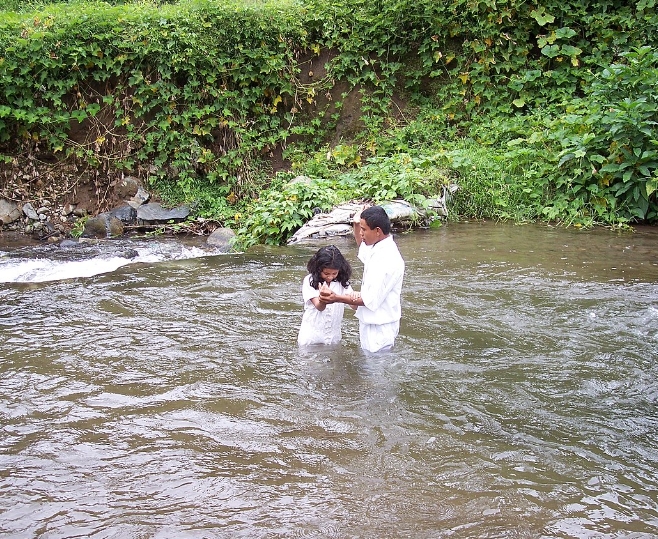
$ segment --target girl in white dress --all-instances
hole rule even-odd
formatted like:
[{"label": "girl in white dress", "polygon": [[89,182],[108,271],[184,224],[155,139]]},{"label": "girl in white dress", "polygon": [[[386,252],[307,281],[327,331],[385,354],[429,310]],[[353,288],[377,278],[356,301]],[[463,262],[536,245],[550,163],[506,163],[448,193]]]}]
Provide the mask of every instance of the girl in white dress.
[{"label": "girl in white dress", "polygon": [[321,247],[307,263],[307,269],[309,273],[304,279],[302,285],[302,295],[304,303],[304,312],[298,338],[298,345],[303,346],[314,344],[337,344],[341,339],[341,327],[345,304],[337,302],[330,304],[325,303],[320,300],[320,291],[326,288],[340,295],[353,293],[349,280],[352,273],[352,268],[336,246]]}]

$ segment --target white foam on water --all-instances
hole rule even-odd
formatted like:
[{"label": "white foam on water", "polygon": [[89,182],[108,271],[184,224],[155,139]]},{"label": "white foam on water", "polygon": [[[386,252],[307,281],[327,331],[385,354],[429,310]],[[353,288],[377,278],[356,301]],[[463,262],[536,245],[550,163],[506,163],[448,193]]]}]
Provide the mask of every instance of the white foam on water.
[{"label": "white foam on water", "polygon": [[190,247],[170,242],[166,244],[153,242],[150,246],[136,248],[137,256],[130,258],[115,256],[100,256],[84,260],[55,260],[40,256],[39,258],[21,258],[3,257],[0,251],[0,283],[31,283],[90,277],[115,271],[119,268],[130,264],[141,263],[156,263],[167,260],[181,260],[219,254],[196,247]]},{"label": "white foam on water", "polygon": [[2,265],[0,271],[0,282],[41,282],[74,278],[79,277],[89,277],[103,273],[114,271],[120,267],[134,262],[137,260],[118,257],[103,259],[94,259],[79,261],[55,261],[43,259],[23,260],[14,260],[12,264]]}]

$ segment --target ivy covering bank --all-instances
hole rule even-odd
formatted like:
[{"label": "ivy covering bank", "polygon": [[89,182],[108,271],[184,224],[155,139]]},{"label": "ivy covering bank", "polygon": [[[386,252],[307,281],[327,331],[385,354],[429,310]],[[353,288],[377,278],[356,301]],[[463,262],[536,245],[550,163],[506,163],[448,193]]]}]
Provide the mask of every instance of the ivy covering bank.
[{"label": "ivy covering bank", "polygon": [[[170,202],[195,202],[197,214],[240,229],[244,244],[283,242],[313,211],[352,198],[386,199],[401,196],[419,203],[451,181],[461,185],[452,204],[456,217],[555,221],[575,225],[653,223],[657,221],[658,20],[653,0],[630,3],[619,0],[547,0],[539,5],[520,0],[451,0],[248,2],[185,0],[173,4],[140,2],[18,2],[0,14],[0,196],[17,199],[74,192],[82,178],[94,183],[99,199],[113,181],[126,173],[140,177]],[[316,181],[289,183],[299,173]]]}]

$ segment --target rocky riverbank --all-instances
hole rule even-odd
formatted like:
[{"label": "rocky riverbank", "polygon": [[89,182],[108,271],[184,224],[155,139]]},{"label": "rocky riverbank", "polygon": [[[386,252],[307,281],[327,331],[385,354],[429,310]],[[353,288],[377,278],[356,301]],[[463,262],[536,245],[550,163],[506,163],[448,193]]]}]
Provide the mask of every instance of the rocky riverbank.
[{"label": "rocky riverbank", "polygon": [[41,197],[21,202],[0,197],[0,225],[2,232],[0,236],[7,243],[28,245],[33,242],[61,243],[67,240],[103,239],[120,237],[125,235],[179,233],[208,236],[207,242],[217,249],[229,251],[234,234],[230,229],[220,227],[216,222],[196,219],[190,220],[191,208],[185,205],[173,208],[166,208],[149,193],[138,179],[128,176],[109,187],[113,190],[103,200],[114,200],[114,206],[104,212],[90,204],[88,199],[59,200]]},{"label": "rocky riverbank", "polygon": [[[48,243],[83,242],[90,239],[98,240],[128,236],[156,236],[166,234],[179,234],[207,236],[206,242],[215,249],[226,252],[233,248],[235,233],[229,228],[221,227],[218,222],[191,218],[191,208],[186,205],[170,208],[165,207],[151,195],[137,178],[128,176],[109,185],[103,201],[113,200],[113,206],[105,211],[90,204],[90,198],[79,197],[54,199],[41,197],[21,202],[0,197],[0,246],[4,243],[3,238],[13,237],[12,242],[16,243],[16,237],[24,237],[24,245],[31,241]],[[336,206],[330,213],[319,213],[306,223],[288,240],[288,244],[352,234],[352,216],[364,203],[355,201]],[[427,222],[426,210],[417,208],[402,199],[382,203],[395,227],[408,229]],[[446,217],[449,198],[458,186],[443,187],[441,194],[428,201],[429,208],[435,216]],[[312,181],[301,176],[291,181]]]}]

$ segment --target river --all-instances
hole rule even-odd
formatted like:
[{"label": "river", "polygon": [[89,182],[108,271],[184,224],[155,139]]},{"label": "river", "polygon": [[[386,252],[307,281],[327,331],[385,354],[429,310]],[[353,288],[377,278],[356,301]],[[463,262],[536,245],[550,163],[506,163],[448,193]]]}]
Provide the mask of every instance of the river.
[{"label": "river", "polygon": [[[489,538],[658,537],[658,228],[639,228],[633,233],[485,223],[452,223],[441,228],[395,235],[406,264],[401,333],[392,352],[367,356],[359,349],[357,320],[346,310],[341,346],[298,350],[295,339],[301,319],[301,284],[307,260],[320,244],[257,248],[241,254],[210,255],[197,246],[171,247],[171,241],[138,246],[139,257],[123,262],[101,257],[81,266],[38,247],[5,249],[0,261],[0,397],[0,535],[11,538]],[[354,265],[356,290],[362,273],[353,242],[343,238],[335,243]]]}]

